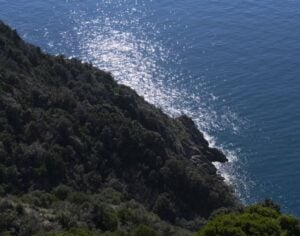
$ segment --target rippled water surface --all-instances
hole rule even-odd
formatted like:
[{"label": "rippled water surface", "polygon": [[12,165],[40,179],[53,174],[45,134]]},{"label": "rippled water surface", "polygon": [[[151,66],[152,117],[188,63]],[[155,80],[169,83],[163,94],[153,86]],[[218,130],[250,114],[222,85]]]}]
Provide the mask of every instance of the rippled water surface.
[{"label": "rippled water surface", "polygon": [[285,211],[300,216],[300,41],[300,2],[295,0],[267,0],[263,1],[253,0],[184,0],[163,1],[147,0],[44,0],[0,0],[0,18],[15,28],[26,40],[39,46],[49,53],[56,54],[62,53],[70,57],[78,57],[112,73],[119,82],[130,86],[152,103],[174,116],[185,113],[191,116],[213,145],[220,147],[226,152],[230,160],[228,164],[219,166],[220,171],[227,181],[235,186],[237,195],[245,202],[250,203],[270,196],[281,203]]}]

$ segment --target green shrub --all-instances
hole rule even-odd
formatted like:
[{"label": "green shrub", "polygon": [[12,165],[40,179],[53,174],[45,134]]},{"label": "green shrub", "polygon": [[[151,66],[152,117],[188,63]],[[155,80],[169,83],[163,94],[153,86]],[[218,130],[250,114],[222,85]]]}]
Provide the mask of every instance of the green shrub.
[{"label": "green shrub", "polygon": [[48,233],[41,233],[34,235],[37,236],[93,236],[93,233],[90,231],[86,229],[83,229],[73,228],[67,231],[52,232]]},{"label": "green shrub", "polygon": [[157,235],[155,231],[155,230],[148,226],[144,225],[139,225],[139,226],[134,234],[134,236],[155,236]]},{"label": "green shrub", "polygon": [[174,206],[167,193],[166,193],[159,195],[159,197],[157,199],[153,208],[154,212],[158,214],[161,218],[166,220],[173,221],[175,220],[175,211]]},{"label": "green shrub", "polygon": [[88,202],[89,200],[89,196],[86,194],[82,192],[71,192],[68,197],[68,201],[69,201],[77,205],[80,205],[84,203],[84,202]]},{"label": "green shrub", "polygon": [[54,195],[59,199],[61,200],[65,200],[69,195],[71,192],[72,191],[70,187],[66,186],[61,184],[62,185],[60,185],[53,190]]},{"label": "green shrub", "polygon": [[96,227],[104,231],[114,231],[117,229],[118,225],[118,219],[114,210],[110,207],[106,205],[95,205],[92,212],[93,222],[94,222]]},{"label": "green shrub", "polygon": [[242,213],[229,213],[217,216],[206,224],[198,233],[197,236],[295,236],[300,235],[300,221],[294,217],[283,215],[278,211],[278,207],[275,205],[266,204],[262,203],[263,204],[259,204],[247,207]]}]

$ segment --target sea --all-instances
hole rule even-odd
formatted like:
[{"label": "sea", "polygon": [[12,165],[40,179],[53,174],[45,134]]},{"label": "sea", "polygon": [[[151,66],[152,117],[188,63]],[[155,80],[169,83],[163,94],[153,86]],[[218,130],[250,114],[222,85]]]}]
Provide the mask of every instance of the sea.
[{"label": "sea", "polygon": [[280,204],[285,213],[300,216],[300,0],[294,0],[155,0],[0,0],[0,19],[16,29],[25,40],[40,47],[46,52],[52,54],[63,54],[69,58],[75,57],[90,63],[99,68],[111,72],[119,83],[127,85],[134,89],[148,101],[174,117],[184,114],[191,116],[212,146],[222,149],[230,160],[225,164],[216,164],[219,172],[234,189],[238,198],[246,205],[269,198]]}]

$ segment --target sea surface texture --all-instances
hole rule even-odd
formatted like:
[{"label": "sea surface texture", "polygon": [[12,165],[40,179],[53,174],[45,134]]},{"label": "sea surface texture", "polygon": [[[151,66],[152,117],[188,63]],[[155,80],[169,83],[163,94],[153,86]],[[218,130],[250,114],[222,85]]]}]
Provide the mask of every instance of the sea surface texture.
[{"label": "sea surface texture", "polygon": [[223,0],[166,0],[162,1],[148,0],[17,0],[0,0],[0,18],[13,27],[28,41],[53,54],[64,54],[68,57],[77,57],[111,72],[119,82],[130,86],[146,99],[174,116],[185,113],[192,117],[209,140],[210,144],[223,149],[230,159],[229,163],[219,166],[219,171],[230,184],[234,185],[238,196],[244,203],[250,203],[270,197],[281,204],[285,212],[300,216],[300,1],[294,0]]}]

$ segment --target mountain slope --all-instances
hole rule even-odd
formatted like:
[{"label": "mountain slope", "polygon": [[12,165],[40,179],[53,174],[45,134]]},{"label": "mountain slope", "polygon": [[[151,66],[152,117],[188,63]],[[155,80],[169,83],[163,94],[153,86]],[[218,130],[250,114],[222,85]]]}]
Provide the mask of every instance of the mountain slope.
[{"label": "mountain slope", "polygon": [[[45,54],[38,48],[24,42],[17,33],[0,21],[0,192],[2,196],[0,207],[7,209],[29,220],[43,210],[53,220],[44,217],[31,233],[74,227],[83,227],[100,231],[112,231],[118,229],[128,232],[139,225],[121,217],[117,206],[122,206],[128,212],[127,204],[132,204],[170,227],[179,227],[187,232],[195,230],[215,211],[221,208],[233,208],[239,206],[230,187],[225,184],[223,178],[218,175],[212,161],[226,162],[226,157],[218,150],[210,147],[191,119],[184,115],[175,119],[171,118],[136,94],[132,89],[116,83],[110,74],[76,59],[67,60],[62,56],[53,56]],[[20,221],[18,226],[0,225],[1,231],[20,232],[23,226]],[[68,224],[61,219],[60,209],[64,209],[73,224]],[[172,234],[166,232],[162,233],[161,228],[152,222],[151,226],[161,234]],[[95,205],[86,208],[82,206],[91,202]],[[105,222],[105,215],[114,222]]]}]

